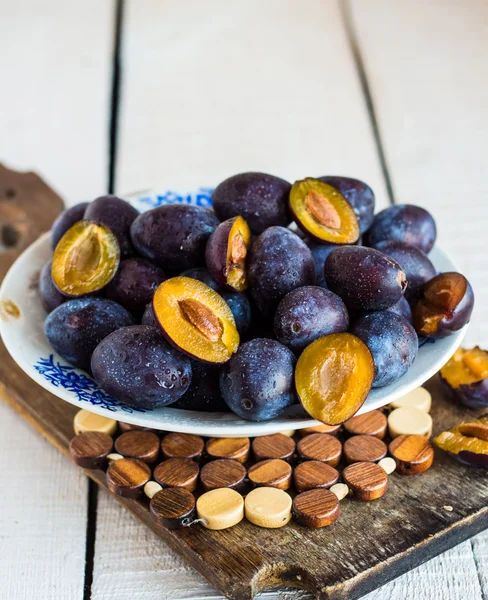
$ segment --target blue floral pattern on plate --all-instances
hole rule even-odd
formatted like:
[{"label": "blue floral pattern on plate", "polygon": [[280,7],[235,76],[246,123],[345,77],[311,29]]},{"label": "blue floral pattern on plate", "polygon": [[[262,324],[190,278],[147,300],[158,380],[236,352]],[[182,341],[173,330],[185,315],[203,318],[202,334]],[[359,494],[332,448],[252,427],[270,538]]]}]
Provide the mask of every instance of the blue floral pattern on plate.
[{"label": "blue floral pattern on plate", "polygon": [[56,387],[61,387],[75,394],[78,400],[88,402],[94,406],[98,406],[109,411],[115,412],[119,409],[123,411],[131,413],[136,412],[143,413],[147,410],[133,408],[113,398],[101,390],[93,380],[70,365],[64,365],[59,362],[54,360],[54,355],[52,354],[47,358],[41,358],[34,364],[34,368],[50,383]]},{"label": "blue floral pattern on plate", "polygon": [[210,187],[199,187],[196,192],[184,193],[176,192],[172,190],[168,190],[163,193],[149,193],[136,197],[134,201],[143,211],[152,208],[169,204],[188,204],[208,208],[212,207],[211,195],[214,189]]}]

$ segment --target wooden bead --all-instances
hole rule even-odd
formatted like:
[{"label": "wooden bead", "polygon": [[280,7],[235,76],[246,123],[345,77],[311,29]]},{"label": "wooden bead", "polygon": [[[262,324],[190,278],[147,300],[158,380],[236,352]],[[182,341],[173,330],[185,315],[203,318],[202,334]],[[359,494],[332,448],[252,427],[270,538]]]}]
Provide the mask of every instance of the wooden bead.
[{"label": "wooden bead", "polygon": [[112,461],[119,460],[124,458],[121,454],[115,453],[111,453],[107,455],[107,459],[108,461]]},{"label": "wooden bead", "polygon": [[352,491],[357,499],[364,501],[370,501],[382,497],[386,491],[388,483],[388,477],[385,471],[381,467],[374,463],[366,462],[359,462],[348,466],[344,469],[343,474],[344,481]]},{"label": "wooden bead", "polygon": [[293,437],[295,435],[296,431],[294,430],[289,430],[285,431],[279,432],[289,437]]},{"label": "wooden bead", "polygon": [[219,488],[207,492],[200,496],[197,501],[196,506],[198,518],[203,520],[202,525],[208,529],[215,530],[222,530],[233,526],[239,523],[244,517],[244,498],[236,491],[229,488]]},{"label": "wooden bead", "polygon": [[209,458],[214,459],[228,459],[235,460],[243,464],[246,462],[249,456],[250,448],[250,442],[249,438],[210,438],[206,444],[206,451]]},{"label": "wooden bead", "polygon": [[152,432],[140,430],[130,430],[120,435],[115,442],[115,448],[117,452],[128,458],[136,458],[148,464],[152,464],[158,460],[159,454],[160,441],[157,435]]},{"label": "wooden bead", "polygon": [[99,469],[104,468],[107,464],[107,456],[111,451],[113,447],[113,440],[108,434],[97,432],[85,432],[78,435],[71,440],[69,446],[69,451],[74,462],[81,467],[89,469]]},{"label": "wooden bead", "polygon": [[335,484],[339,478],[339,473],[336,469],[324,462],[312,460],[298,464],[293,473],[294,479],[294,484],[295,490],[299,493],[318,488],[328,488]]},{"label": "wooden bead", "polygon": [[389,457],[385,457],[378,462],[378,465],[385,470],[388,476],[396,470],[396,462],[393,458]]},{"label": "wooden bead", "polygon": [[281,459],[267,459],[269,460],[260,461],[256,463],[249,468],[248,477],[253,484],[258,487],[273,487],[285,490],[289,489],[291,481],[292,469],[289,463]]},{"label": "wooden bead", "polygon": [[337,425],[329,425],[324,424],[320,425],[314,426],[298,430],[300,437],[304,437],[311,434],[316,433],[327,433],[331,435],[337,436],[342,426],[341,424]]},{"label": "wooden bead", "polygon": [[368,435],[383,439],[386,433],[387,425],[387,419],[385,415],[378,410],[374,410],[367,413],[353,417],[344,423],[344,430],[350,435]]},{"label": "wooden bead", "polygon": [[293,501],[293,515],[297,522],[302,525],[311,528],[320,528],[328,526],[335,522],[339,518],[340,509],[338,497],[333,493],[325,489],[313,489],[299,494]]},{"label": "wooden bead", "polygon": [[161,443],[162,452],[165,458],[189,458],[197,460],[201,457],[204,447],[204,440],[199,436],[190,434],[178,433],[170,433],[164,437]]},{"label": "wooden bead", "polygon": [[196,489],[198,481],[199,471],[199,467],[192,459],[186,458],[171,458],[160,463],[154,470],[154,478],[163,488],[168,487],[182,487],[192,492]]},{"label": "wooden bead", "polygon": [[391,456],[395,459],[397,466],[397,473],[404,475],[412,475],[424,472],[432,465],[434,457],[434,451],[433,447],[428,439],[421,435],[402,435],[397,437],[390,443],[389,450]]},{"label": "wooden bead", "polygon": [[432,400],[430,392],[426,389],[422,387],[418,387],[407,394],[390,403],[390,408],[394,409],[402,407],[412,407],[417,408],[426,412],[430,412]]},{"label": "wooden bead", "polygon": [[156,521],[170,529],[176,529],[190,523],[195,518],[195,498],[189,491],[183,488],[167,488],[159,491],[153,496],[150,502],[150,511]]},{"label": "wooden bead", "polygon": [[158,492],[163,489],[161,485],[155,481],[149,481],[145,484],[144,488],[144,492],[147,497],[151,499]]},{"label": "wooden bead", "polygon": [[343,483],[337,483],[332,486],[331,485],[330,492],[331,492],[335,494],[339,501],[342,501],[349,493],[349,489],[347,485]]},{"label": "wooden bead", "polygon": [[328,434],[321,433],[317,433],[306,436],[299,441],[297,447],[298,453],[303,460],[315,460],[327,463],[333,467],[337,466],[340,460],[342,452],[342,444],[338,439]]},{"label": "wooden bead", "polygon": [[287,524],[291,519],[292,499],[285,491],[276,488],[266,487],[259,487],[251,491],[245,498],[245,513],[247,520],[254,524],[264,528],[280,528]]},{"label": "wooden bead", "polygon": [[136,498],[140,496],[146,483],[151,479],[151,470],[149,466],[141,460],[129,458],[123,458],[123,459],[112,462],[107,471],[107,484],[110,490],[116,495],[129,498]]},{"label": "wooden bead", "polygon": [[207,491],[219,488],[229,488],[236,489],[242,486],[246,475],[246,469],[242,464],[234,460],[224,459],[218,459],[209,462],[203,466],[200,475],[200,479],[203,489]]},{"label": "wooden bead", "polygon": [[432,419],[430,415],[424,411],[413,407],[401,407],[392,411],[388,417],[388,424],[390,436],[393,438],[403,435],[422,435],[426,437],[430,437],[432,430]]},{"label": "wooden bead", "polygon": [[344,442],[343,449],[345,459],[348,464],[351,464],[357,462],[377,462],[386,456],[387,452],[387,446],[383,441],[373,436],[365,435],[357,435],[349,438]]},{"label": "wooden bead", "polygon": [[117,421],[113,419],[90,412],[83,409],[76,413],[73,423],[75,434],[78,434],[89,431],[104,433],[113,437],[117,429]]},{"label": "wooden bead", "polygon": [[258,461],[269,459],[276,459],[289,460],[292,458],[295,451],[295,441],[291,438],[280,433],[276,433],[255,438],[252,443],[252,447],[254,456],[257,462]]},{"label": "wooden bead", "polygon": [[157,435],[163,432],[161,432],[152,428],[145,427],[137,425],[121,422],[118,423],[120,431],[123,433],[127,431],[135,430],[144,431],[150,431],[157,434]]}]

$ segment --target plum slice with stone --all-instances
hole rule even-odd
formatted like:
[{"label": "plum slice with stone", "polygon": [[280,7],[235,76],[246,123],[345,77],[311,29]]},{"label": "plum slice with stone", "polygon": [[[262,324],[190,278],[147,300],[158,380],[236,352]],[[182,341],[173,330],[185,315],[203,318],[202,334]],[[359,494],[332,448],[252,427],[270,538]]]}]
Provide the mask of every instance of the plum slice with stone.
[{"label": "plum slice with stone", "polygon": [[218,284],[226,285],[235,290],[241,292],[247,288],[246,260],[251,244],[251,232],[245,220],[238,216],[220,224],[211,235],[206,245],[206,262],[209,272]]},{"label": "plum slice with stone", "polygon": [[290,208],[293,218],[299,227],[309,236],[321,242],[328,242],[338,244],[353,244],[359,239],[360,233],[358,221],[353,209],[347,200],[334,187],[317,179],[307,178],[293,184],[290,194]]},{"label": "plum slice with stone", "polygon": [[52,263],[52,275],[54,284],[63,295],[70,297],[76,297],[96,293],[105,287],[113,278],[119,267],[120,255],[120,248],[117,239],[110,229],[104,225],[85,220],[78,222],[67,231],[56,246]]},{"label": "plum slice with stone", "polygon": [[163,282],[157,289],[154,295],[153,304],[154,315],[165,337],[177,348],[192,358],[211,363],[223,363],[230,359],[239,346],[239,336],[231,309],[222,297],[214,290],[200,281],[185,277],[174,277]]}]

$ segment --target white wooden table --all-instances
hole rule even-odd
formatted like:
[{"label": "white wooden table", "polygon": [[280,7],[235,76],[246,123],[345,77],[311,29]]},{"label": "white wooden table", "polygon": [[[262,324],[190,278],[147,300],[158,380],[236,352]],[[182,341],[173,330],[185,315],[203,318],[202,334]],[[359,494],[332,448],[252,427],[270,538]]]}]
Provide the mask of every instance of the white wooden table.
[{"label": "white wooden table", "polygon": [[[272,172],[292,180],[311,174],[349,174],[365,180],[375,189],[379,208],[392,201],[418,203],[435,212],[442,246],[454,255],[476,289],[477,303],[467,343],[488,346],[488,274],[486,251],[488,220],[488,3],[484,0],[448,0],[425,3],[421,0],[352,0],[348,5],[336,0],[241,0],[185,0],[103,0],[0,0],[0,161],[20,170],[35,169],[71,204],[96,197],[112,187],[117,194],[152,187],[214,185],[232,173],[252,169]],[[105,494],[91,497],[83,474],[0,402],[0,465],[3,484],[0,496],[0,598],[16,600],[150,600],[221,597],[202,578]],[[376,600],[485,600],[488,596],[488,536],[485,532],[367,596]],[[121,78],[113,77],[119,60]]]}]

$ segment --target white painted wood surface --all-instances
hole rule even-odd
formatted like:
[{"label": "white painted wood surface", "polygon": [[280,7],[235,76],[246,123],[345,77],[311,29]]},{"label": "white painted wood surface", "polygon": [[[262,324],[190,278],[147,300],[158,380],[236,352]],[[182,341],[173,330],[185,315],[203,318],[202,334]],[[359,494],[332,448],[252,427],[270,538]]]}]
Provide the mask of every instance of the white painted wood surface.
[{"label": "white painted wood surface", "polygon": [[298,0],[251,0],[239,2],[186,0],[128,0],[123,41],[123,71],[116,187],[120,193],[148,187],[186,189],[204,185],[214,186],[232,174],[249,170],[259,170],[276,174],[291,180],[327,173],[352,174],[370,182],[377,194],[379,205],[386,205],[386,194],[365,105],[336,0],[308,0],[306,12]]},{"label": "white painted wood surface", "polygon": [[84,576],[87,482],[82,473],[6,405],[0,402],[0,468],[3,483],[0,498],[0,599],[11,600],[81,600]]},{"label": "white painted wood surface", "polygon": [[[114,5],[112,1],[40,0],[0,0],[0,161],[19,170],[35,169],[70,203],[92,198],[106,190],[108,149],[107,138]],[[10,600],[82,600],[83,596],[87,502],[87,481],[80,471],[4,404],[0,402],[0,468],[4,484],[0,496],[0,599]]]},{"label": "white painted wood surface", "polygon": [[106,190],[108,179],[108,120],[110,112],[110,101],[114,16],[114,0],[88,0],[81,2],[74,0],[0,0],[0,160],[17,170],[35,170],[71,204],[92,199]]},{"label": "white painted wood surface", "polygon": [[[122,98],[116,182],[119,193],[150,187],[185,191],[216,183],[230,173],[255,168],[293,179],[306,175],[331,173],[352,174],[372,183],[381,208],[388,203],[365,103],[336,0],[246,2],[153,0],[127,0],[124,27]],[[372,91],[397,201],[421,203],[435,211],[442,245],[451,251],[476,288],[478,303],[468,342],[487,345],[488,329],[484,250],[488,200],[486,140],[488,136],[486,60],[488,51],[487,4],[480,0],[442,2],[354,0],[352,14]],[[10,83],[0,97],[0,159],[19,169],[36,168],[71,204],[94,196],[106,190],[109,97],[114,16],[112,2],[0,1],[0,77]],[[0,466],[8,479],[16,482],[0,497],[0,540],[7,559],[0,560],[0,598],[81,599],[83,594],[86,497],[86,483],[80,473],[6,407],[0,404]],[[99,499],[92,600],[142,600],[220,598],[219,594],[146,528],[102,492]],[[368,600],[456,600],[488,598],[488,534],[481,534],[367,596]],[[32,457],[31,465],[9,449],[16,444]],[[289,597],[288,592],[266,596]]]},{"label": "white painted wood surface", "polygon": [[[486,73],[488,64],[488,4],[483,0],[454,0],[426,3],[421,0],[391,3],[386,0],[351,0],[352,19],[371,89],[397,203],[420,203],[433,211],[438,225],[440,244],[453,256],[476,290],[476,305],[465,344],[486,346],[488,341],[488,264],[485,257],[486,233],[488,226],[488,187],[486,176],[488,169],[488,79],[481,73]],[[488,598],[488,531],[401,577],[367,597],[376,600],[416,597],[428,600],[467,598],[478,600]]]}]

